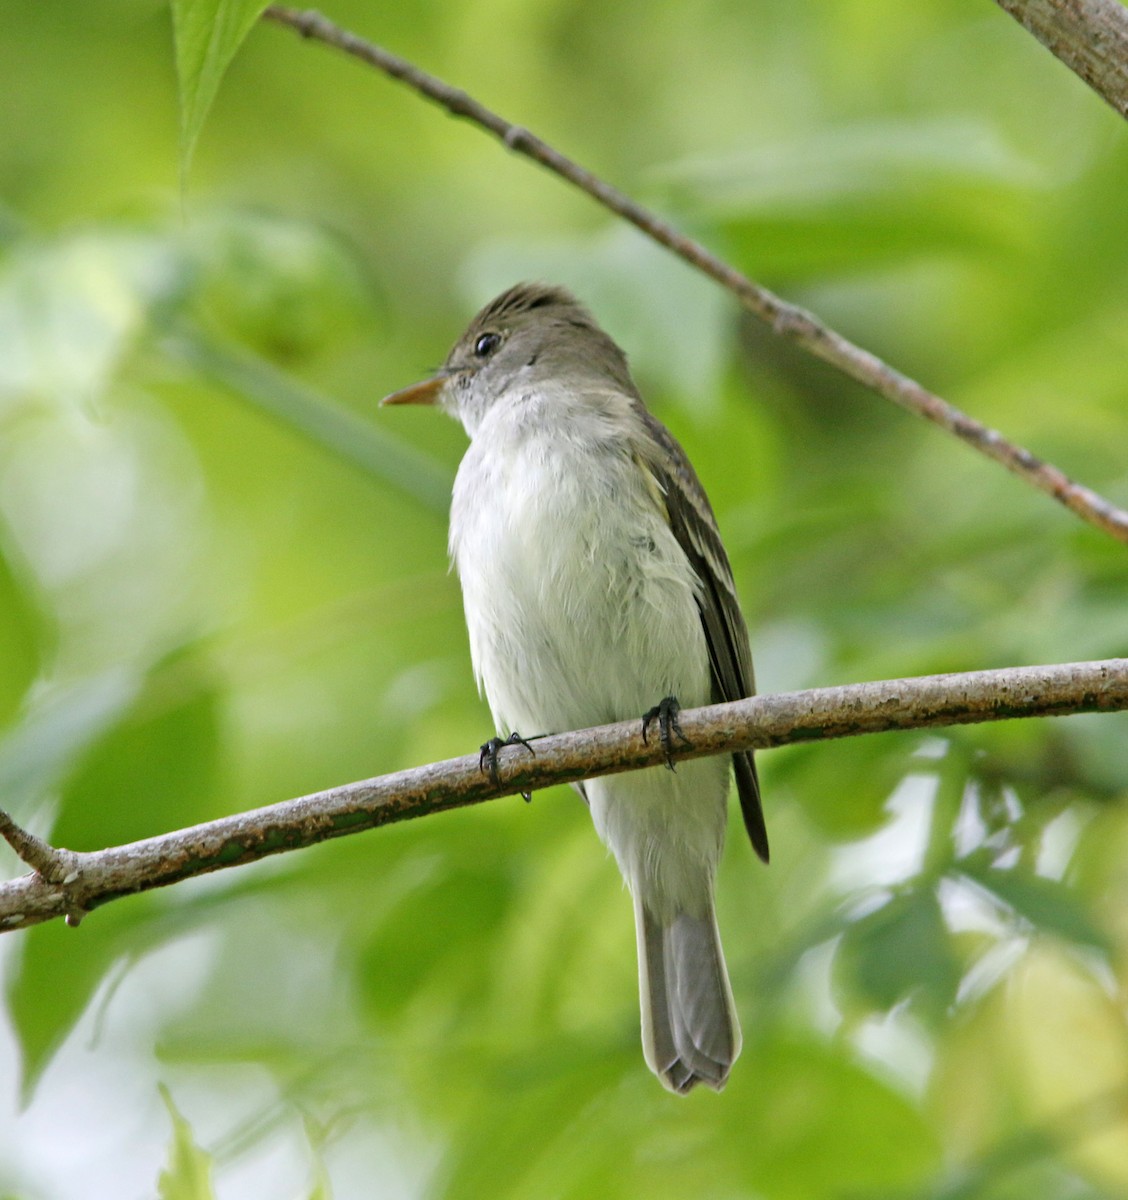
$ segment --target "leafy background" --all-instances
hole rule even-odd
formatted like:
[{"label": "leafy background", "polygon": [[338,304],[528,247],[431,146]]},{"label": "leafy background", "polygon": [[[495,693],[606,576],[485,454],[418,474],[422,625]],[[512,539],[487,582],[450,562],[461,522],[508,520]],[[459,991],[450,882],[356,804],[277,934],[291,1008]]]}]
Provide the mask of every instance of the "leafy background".
[{"label": "leafy background", "polygon": [[[630,352],[644,392],[688,448],[715,501],[746,605],[762,689],[1128,654],[1124,550],[986,462],[777,342],[713,288],[538,170],[358,66],[275,27],[253,28],[223,81],[181,184],[179,159],[254,4],[223,4],[225,39],[199,41],[217,5],[181,4],[213,77],[190,78],[182,137],[170,11],[156,0],[9,1],[0,43],[0,796],[18,820],[72,848],[96,848],[469,749],[490,730],[471,680],[456,583],[446,572],[444,509],[463,433],[427,412],[375,412],[375,399],[433,367],[476,306],[516,278],[556,279],[577,289]],[[1069,1198],[1128,1196],[1128,817],[1128,723],[1119,715],[857,740],[761,756],[775,861],[764,871],[736,835],[721,869],[719,911],[745,1031],[745,1052],[724,1095],[666,1096],[641,1064],[629,903],[581,808],[565,790],[411,823],[108,906],[75,931],[53,924],[2,940],[6,1014],[0,1027],[0,1196],[461,1197]],[[335,0],[330,15],[471,91],[673,217],[757,277],[1121,504],[1128,504],[1128,141],[1123,122],[990,2],[669,0],[427,0],[400,6]]]}]

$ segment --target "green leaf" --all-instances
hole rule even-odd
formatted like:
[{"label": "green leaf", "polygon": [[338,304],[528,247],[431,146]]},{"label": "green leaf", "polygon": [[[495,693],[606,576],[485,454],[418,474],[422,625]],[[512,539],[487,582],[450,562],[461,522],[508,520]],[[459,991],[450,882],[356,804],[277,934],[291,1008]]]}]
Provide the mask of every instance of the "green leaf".
[{"label": "green leaf", "polygon": [[1110,951],[1110,938],[1097,924],[1075,891],[1061,882],[1031,873],[1021,867],[1005,869],[992,864],[990,851],[980,851],[959,861],[958,868],[967,877],[987,890],[1018,916],[1027,921],[1039,931],[1059,936],[1068,942],[1092,947],[1106,953]]},{"label": "green leaf", "polygon": [[[214,814],[210,804],[216,792],[218,752],[218,691],[198,657],[187,652],[172,658],[145,679],[142,687],[134,675],[118,670],[58,691],[35,709],[0,748],[0,793],[20,798],[19,808],[28,806],[63,780],[61,813],[51,838],[56,844],[93,850],[193,823]],[[160,933],[138,934],[152,912],[150,898],[136,897],[99,911],[79,933],[56,921],[35,926],[24,937],[18,967],[9,975],[7,990],[12,1020],[22,1052],[25,1094],[32,1090],[46,1065],[82,1015],[95,992],[120,961],[133,957]]]},{"label": "green leaf", "polygon": [[138,921],[146,919],[149,907],[146,899],[114,905],[95,915],[78,931],[56,920],[34,926],[23,935],[18,965],[8,973],[6,989],[9,1015],[22,1055],[22,1092],[25,1102],[29,1100],[44,1069],[82,1015],[99,986],[136,947],[130,936]]},{"label": "green leaf", "polygon": [[63,789],[61,810],[53,833],[57,843],[74,849],[93,850],[154,835],[216,816],[215,799],[218,790],[221,692],[205,658],[188,648],[159,665],[147,677],[129,707],[119,713],[116,722],[91,744]]},{"label": "green leaf", "polygon": [[190,1125],[177,1110],[167,1089],[162,1085],[161,1094],[172,1118],[173,1136],[168,1165],[160,1174],[158,1185],[160,1200],[213,1200],[214,1194],[210,1179],[212,1158],[196,1144]]},{"label": "green leaf", "polygon": [[932,889],[917,888],[893,896],[886,904],[856,921],[843,936],[836,964],[840,980],[849,984],[852,993],[877,1010],[887,1011],[909,996],[922,1002],[927,1011],[941,1015],[954,1001],[960,978],[959,965],[954,956],[937,897]]},{"label": "green leaf", "polygon": [[37,672],[45,638],[44,622],[6,558],[0,552],[0,725],[6,724],[15,712]]},{"label": "green leaf", "polygon": [[41,803],[65,779],[76,761],[117,723],[136,697],[141,683],[134,671],[116,667],[73,682],[44,687],[27,706],[20,719],[0,741],[0,790],[5,808],[19,816]]},{"label": "green leaf", "polygon": [[[914,1196],[939,1163],[935,1136],[915,1104],[857,1064],[819,1045],[785,1041],[766,1045],[753,1061],[743,1062],[744,1073],[734,1074],[724,1098],[730,1105],[714,1119],[720,1134],[713,1146],[734,1145],[750,1130],[755,1130],[754,1144],[742,1151],[751,1169],[746,1171],[744,1194],[770,1196],[779,1200],[807,1200],[811,1197],[873,1197],[896,1187]],[[770,1089],[763,1088],[763,1080],[771,1080]]]},{"label": "green leaf", "polygon": [[328,1177],[323,1168],[321,1168],[313,1188],[309,1195],[309,1200],[332,1200],[332,1192],[330,1186]]},{"label": "green leaf", "polygon": [[377,1021],[390,1019],[425,991],[442,995],[447,1005],[461,1003],[472,1009],[488,994],[495,970],[490,957],[491,935],[501,924],[514,899],[512,883],[487,865],[476,867],[450,861],[434,869],[430,878],[404,898],[369,939],[362,952],[360,985],[363,1002]]},{"label": "green leaf", "polygon": [[786,146],[762,146],[754,153],[710,161],[696,160],[669,167],[665,176],[680,206],[716,221],[731,251],[756,263],[756,272],[825,279],[829,273],[886,264],[901,268],[914,257],[949,253],[986,255],[1019,243],[1027,227],[1020,199],[1038,180],[1035,168],[1007,147],[987,123],[905,119],[896,121],[846,123],[821,132],[805,142],[790,141]]},{"label": "green leaf", "polygon": [[[21,237],[0,267],[0,402],[19,401],[20,407],[38,405],[48,398],[64,411],[76,405],[92,411],[100,408],[134,346],[162,314],[179,306],[190,291],[192,265],[179,247],[179,235],[155,234],[121,224],[102,224],[48,238]],[[8,429],[5,444],[15,444],[15,431]]]},{"label": "green leaf", "polygon": [[379,312],[375,290],[353,246],[329,228],[297,218],[253,209],[221,209],[194,214],[186,242],[194,273],[193,314],[211,329],[278,364],[293,366],[330,361],[351,345],[371,343],[374,321],[388,322]]},{"label": "green leaf", "polygon": [[184,330],[164,340],[165,350],[244,398],[247,402],[289,426],[313,442],[417,500],[425,507],[444,516],[449,507],[450,478],[435,460],[271,367],[265,361],[226,347],[199,334]]},{"label": "green leaf", "polygon": [[268,4],[270,0],[171,0],[181,104],[181,174],[186,176],[197,140],[222,78],[248,32]]},{"label": "green leaf", "polygon": [[[912,756],[920,741],[912,735],[889,733],[842,740],[834,743],[816,742],[789,747],[772,759],[773,768],[786,783],[800,791],[804,798],[807,815],[824,832],[835,838],[849,839],[867,836],[876,832],[889,822],[887,803],[890,795],[906,775],[921,768]],[[843,796],[849,796],[849,804],[841,802]]]}]

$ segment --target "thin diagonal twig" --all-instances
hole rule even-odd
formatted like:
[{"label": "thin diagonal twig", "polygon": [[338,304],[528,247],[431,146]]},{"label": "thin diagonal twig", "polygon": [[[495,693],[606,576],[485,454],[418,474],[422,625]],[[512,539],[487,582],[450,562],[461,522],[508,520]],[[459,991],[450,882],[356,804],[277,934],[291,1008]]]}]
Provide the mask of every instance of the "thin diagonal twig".
[{"label": "thin diagonal twig", "polygon": [[1122,116],[1128,118],[1128,11],[1119,0],[996,0],[1000,7],[1022,24],[1030,33]]},{"label": "thin diagonal twig", "polygon": [[272,4],[263,16],[358,58],[417,91],[453,115],[465,118],[497,136],[508,148],[535,161],[571,183],[724,287],[746,308],[782,336],[900,406],[936,424],[1048,494],[1083,519],[1128,545],[1128,513],[988,426],[982,424],[818,320],[815,316],[760,286],[670,224],[520,126],[506,120],[463,92],[381,47],[346,31],[316,12]]}]

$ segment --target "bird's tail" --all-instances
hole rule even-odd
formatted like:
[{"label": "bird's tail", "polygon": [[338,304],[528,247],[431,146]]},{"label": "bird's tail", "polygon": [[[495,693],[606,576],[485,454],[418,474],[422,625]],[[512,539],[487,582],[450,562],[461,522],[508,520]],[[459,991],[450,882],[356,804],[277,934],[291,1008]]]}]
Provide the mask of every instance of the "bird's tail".
[{"label": "bird's tail", "polygon": [[638,945],[643,1046],[646,1062],[667,1088],[683,1094],[700,1082],[716,1090],[722,1089],[741,1047],[741,1036],[711,898],[704,914],[696,917],[682,911],[666,922],[658,920],[636,893],[635,910]]}]

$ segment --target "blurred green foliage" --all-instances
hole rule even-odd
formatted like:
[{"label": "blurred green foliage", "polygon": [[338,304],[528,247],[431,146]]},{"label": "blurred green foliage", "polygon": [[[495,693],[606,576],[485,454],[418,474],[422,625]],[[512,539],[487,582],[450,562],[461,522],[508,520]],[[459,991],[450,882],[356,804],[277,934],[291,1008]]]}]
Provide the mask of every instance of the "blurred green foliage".
[{"label": "blurred green foliage", "polygon": [[[226,4],[223,35],[208,41],[210,5],[178,3],[179,40],[160,0],[13,1],[0,40],[0,804],[38,832],[86,850],[468,750],[490,731],[473,689],[456,585],[445,569],[444,494],[464,445],[461,429],[428,413],[375,411],[375,400],[433,367],[478,304],[519,277],[555,279],[576,289],[630,353],[643,391],[686,446],[715,502],[745,603],[762,689],[1128,654],[1125,551],[1011,477],[771,337],[717,290],[548,176],[353,63],[275,27],[252,28],[217,93],[224,58],[258,5]],[[802,746],[761,756],[775,862],[764,872],[735,835],[720,878],[719,913],[745,1030],[745,1052],[724,1095],[666,1096],[641,1063],[630,906],[580,807],[568,791],[415,822],[108,906],[75,930],[47,925],[5,940],[0,1195],[371,1196],[1081,1199],[1128,1195],[1128,814],[1128,723],[1117,715]],[[340,0],[329,15],[467,89],[661,210],[751,274],[1122,505],[1128,503],[1128,133],[1115,115],[992,4],[674,0],[443,0],[380,7]],[[178,117],[176,58],[198,65]],[[199,138],[182,194],[177,155]]]},{"label": "blurred green foliage", "polygon": [[211,1158],[195,1144],[190,1125],[176,1109],[166,1089],[161,1090],[172,1121],[174,1134],[168,1166],[160,1175],[158,1186],[160,1200],[214,1200],[214,1192],[210,1184]]}]

